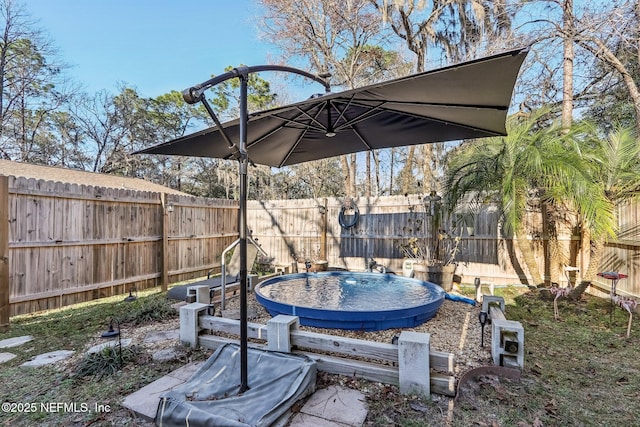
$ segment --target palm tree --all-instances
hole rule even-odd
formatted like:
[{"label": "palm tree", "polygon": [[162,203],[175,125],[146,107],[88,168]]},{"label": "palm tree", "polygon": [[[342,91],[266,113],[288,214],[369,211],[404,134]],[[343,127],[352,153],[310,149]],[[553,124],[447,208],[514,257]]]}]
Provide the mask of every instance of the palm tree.
[{"label": "palm tree", "polygon": [[583,232],[586,236],[583,241],[591,242],[590,261],[587,269],[583,276],[583,282],[574,291],[572,296],[577,297],[582,294],[599,269],[602,254],[607,238],[614,237],[617,231],[616,206],[625,201],[640,198],[640,141],[632,129],[617,126],[604,138],[589,125],[588,137],[579,142],[581,151],[591,182],[588,193],[568,193],[562,196],[572,203],[583,219]]},{"label": "palm tree", "polygon": [[[498,202],[501,210],[503,233],[515,237],[525,265],[529,271],[533,284],[537,285],[543,282],[538,265],[534,256],[533,244],[527,237],[524,220],[527,209],[527,202],[534,196],[539,196],[543,203],[553,200],[546,195],[546,189],[564,185],[577,187],[589,185],[587,179],[576,180],[575,176],[583,176],[580,160],[575,151],[567,150],[564,141],[573,137],[571,132],[562,131],[559,123],[550,121],[549,109],[541,109],[528,114],[519,113],[509,118],[507,122],[508,136],[493,137],[465,144],[449,154],[444,189],[449,209],[453,209],[457,204],[471,196],[478,201],[491,200]],[[555,189],[551,194],[561,193]]]}]

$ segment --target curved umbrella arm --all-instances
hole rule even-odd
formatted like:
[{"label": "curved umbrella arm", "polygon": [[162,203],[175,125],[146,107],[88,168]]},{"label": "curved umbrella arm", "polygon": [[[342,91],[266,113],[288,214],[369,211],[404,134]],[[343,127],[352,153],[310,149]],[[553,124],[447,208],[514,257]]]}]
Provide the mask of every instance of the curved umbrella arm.
[{"label": "curved umbrella arm", "polygon": [[210,88],[229,79],[256,72],[267,71],[278,71],[294,73],[311,79],[323,85],[327,93],[330,92],[330,83],[322,77],[327,77],[330,75],[323,74],[322,76],[313,74],[293,67],[277,65],[260,65],[256,66],[243,66],[234,68],[230,71],[210,79],[202,83],[186,89],[182,91],[184,101],[190,104],[195,104],[203,99],[203,93]]}]

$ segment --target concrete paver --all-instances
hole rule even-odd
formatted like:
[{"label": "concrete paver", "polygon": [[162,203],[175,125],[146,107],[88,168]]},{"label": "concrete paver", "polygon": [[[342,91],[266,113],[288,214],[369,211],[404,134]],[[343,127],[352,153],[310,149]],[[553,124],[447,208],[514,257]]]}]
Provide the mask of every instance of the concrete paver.
[{"label": "concrete paver", "polygon": [[300,413],[318,417],[333,422],[338,423],[338,425],[357,426],[363,425],[367,415],[367,408],[364,395],[357,390],[334,386],[331,386],[326,388],[317,390],[305,404],[301,410]]},{"label": "concrete paver", "polygon": [[0,355],[0,363],[4,363],[16,357],[16,355],[12,353],[6,352],[1,352]]},{"label": "concrete paver", "polygon": [[[95,345],[86,351],[87,354],[99,353],[104,349],[110,347],[116,347],[120,344],[116,338],[115,340],[111,340],[106,342]],[[132,339],[121,339],[120,345],[124,348],[130,346],[132,342]]]},{"label": "concrete paver", "polygon": [[156,343],[161,341],[170,340],[179,340],[179,329],[174,330],[162,331],[153,331],[149,333],[144,337],[143,342],[146,343]]},{"label": "concrete paver", "polygon": [[20,365],[22,367],[36,367],[51,364],[65,359],[71,356],[75,352],[70,350],[60,350],[41,354],[36,356],[32,359]]},{"label": "concrete paver", "polygon": [[2,340],[0,340],[0,348],[9,348],[18,346],[33,340],[33,336],[21,336],[19,337],[14,337]]},{"label": "concrete paver", "polygon": [[288,426],[291,427],[351,427],[350,425],[341,423],[334,422],[323,418],[299,412],[293,418]]},{"label": "concrete paver", "polygon": [[140,416],[148,420],[153,420],[155,416],[161,394],[183,383],[190,378],[203,362],[195,362],[184,366],[157,380],[151,383],[130,395],[125,398],[122,404],[125,407],[133,411]]}]

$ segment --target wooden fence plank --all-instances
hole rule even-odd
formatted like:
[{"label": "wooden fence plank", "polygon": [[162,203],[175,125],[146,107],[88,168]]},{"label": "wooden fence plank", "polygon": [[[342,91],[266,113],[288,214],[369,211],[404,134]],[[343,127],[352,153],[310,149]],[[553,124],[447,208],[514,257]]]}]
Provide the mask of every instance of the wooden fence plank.
[{"label": "wooden fence plank", "polygon": [[[189,196],[172,195],[175,212],[165,217],[160,193],[143,192],[124,189],[114,189],[15,177],[8,177],[8,203],[5,207],[9,220],[2,224],[8,228],[2,231],[2,236],[8,239],[9,263],[9,316],[37,309],[52,308],[113,294],[113,292],[127,292],[133,287],[140,290],[150,286],[167,285],[172,282],[204,276],[209,269],[220,265],[219,253],[237,237],[237,201],[206,199]],[[217,224],[207,224],[207,218],[217,216],[221,219]]]},{"label": "wooden fence plank", "polygon": [[0,176],[0,331],[4,331],[8,329],[9,325],[10,308],[9,295],[10,291],[9,254],[9,205],[8,178],[5,176]]}]

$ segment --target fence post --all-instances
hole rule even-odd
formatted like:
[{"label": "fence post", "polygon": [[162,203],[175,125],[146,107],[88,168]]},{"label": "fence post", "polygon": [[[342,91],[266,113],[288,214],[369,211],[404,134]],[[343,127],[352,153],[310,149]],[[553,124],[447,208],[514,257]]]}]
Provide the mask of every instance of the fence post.
[{"label": "fence post", "polygon": [[161,275],[161,291],[164,292],[168,290],[168,251],[168,233],[169,225],[168,227],[169,214],[168,210],[166,197],[166,193],[161,193],[162,224],[162,248],[161,255],[162,253],[161,268],[162,268]]},{"label": "fence post", "polygon": [[9,298],[9,218],[8,195],[8,176],[0,176],[0,331],[5,331],[9,329],[9,315],[10,311]]},{"label": "fence post", "polygon": [[426,333],[403,331],[400,335],[398,342],[399,387],[402,394],[421,394],[426,396],[430,396],[430,335]]}]

